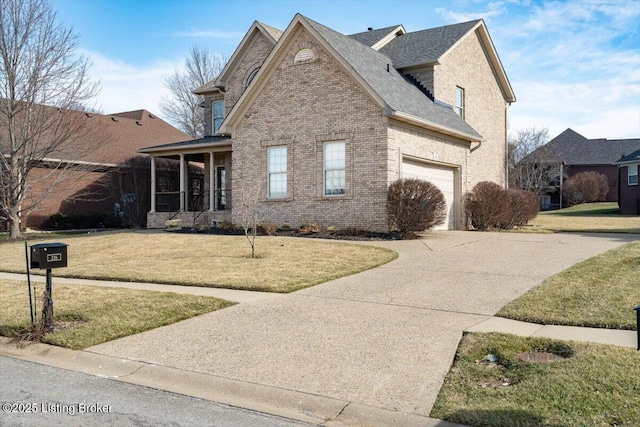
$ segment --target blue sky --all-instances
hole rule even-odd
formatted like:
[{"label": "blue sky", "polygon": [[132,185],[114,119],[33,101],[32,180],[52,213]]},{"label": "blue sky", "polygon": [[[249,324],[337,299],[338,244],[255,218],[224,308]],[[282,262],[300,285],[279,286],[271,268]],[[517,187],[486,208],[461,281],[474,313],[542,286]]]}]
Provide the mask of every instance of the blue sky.
[{"label": "blue sky", "polygon": [[296,0],[176,1],[110,0],[53,0],[52,4],[62,22],[73,27],[79,38],[79,50],[93,60],[91,75],[101,82],[102,92],[95,102],[107,113],[145,108],[161,116],[157,101],[166,93],[161,78],[180,67],[191,46],[199,45],[219,53],[231,54],[255,19],[284,30],[297,12],[345,34],[366,31],[367,27],[379,28],[399,24],[412,31],[480,18],[484,19],[517,97],[509,112],[510,130],[533,127],[548,127],[552,137],[569,127],[589,138],[640,138],[640,0],[575,1],[498,0],[494,1],[458,0],[441,1],[433,0]]}]

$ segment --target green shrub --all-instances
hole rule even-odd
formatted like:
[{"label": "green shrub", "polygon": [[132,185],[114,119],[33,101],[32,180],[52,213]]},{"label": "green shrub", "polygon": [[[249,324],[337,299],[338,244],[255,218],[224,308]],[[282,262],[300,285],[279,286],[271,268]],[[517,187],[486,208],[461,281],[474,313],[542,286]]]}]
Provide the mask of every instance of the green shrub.
[{"label": "green shrub", "polygon": [[120,228],[123,226],[122,219],[116,217],[112,215],[96,213],[82,214],[67,214],[58,213],[51,216],[45,228],[56,230],[84,229],[107,228]]},{"label": "green shrub", "polygon": [[413,178],[397,180],[390,185],[387,192],[387,218],[390,230],[395,231],[406,237],[411,235],[415,232],[423,231],[444,223],[446,218],[446,201],[442,192],[433,183]]}]

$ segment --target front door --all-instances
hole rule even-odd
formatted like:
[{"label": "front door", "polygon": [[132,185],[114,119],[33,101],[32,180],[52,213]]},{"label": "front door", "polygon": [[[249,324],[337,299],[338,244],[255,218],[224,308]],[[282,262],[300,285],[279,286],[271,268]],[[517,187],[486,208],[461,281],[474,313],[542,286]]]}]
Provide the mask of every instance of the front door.
[{"label": "front door", "polygon": [[217,167],[216,176],[216,185],[215,189],[216,205],[217,210],[226,210],[226,196],[225,192],[226,188],[226,172],[224,166],[219,166],[221,167]]}]

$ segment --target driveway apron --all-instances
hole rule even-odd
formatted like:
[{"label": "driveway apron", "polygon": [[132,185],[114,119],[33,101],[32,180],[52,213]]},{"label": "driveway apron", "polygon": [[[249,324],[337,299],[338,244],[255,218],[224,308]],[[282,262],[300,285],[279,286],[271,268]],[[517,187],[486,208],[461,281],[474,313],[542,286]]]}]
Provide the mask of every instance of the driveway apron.
[{"label": "driveway apron", "polygon": [[443,380],[450,366],[463,331],[495,314],[502,306],[553,275],[578,262],[633,240],[636,236],[593,234],[538,234],[451,232],[427,233],[422,240],[366,243],[391,248],[399,253],[398,259],[384,266],[277,298],[252,301],[175,324],[89,348],[92,352],[334,398],[376,407],[428,416]]}]

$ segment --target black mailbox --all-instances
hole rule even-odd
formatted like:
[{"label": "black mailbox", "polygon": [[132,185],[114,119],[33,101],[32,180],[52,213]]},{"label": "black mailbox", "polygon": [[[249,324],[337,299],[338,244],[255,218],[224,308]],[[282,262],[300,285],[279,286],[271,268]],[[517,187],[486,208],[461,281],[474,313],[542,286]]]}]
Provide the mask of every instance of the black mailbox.
[{"label": "black mailbox", "polygon": [[63,267],[67,267],[67,244],[61,243],[45,243],[41,244],[36,244],[31,246],[31,261],[30,268],[47,269],[58,268]]}]

